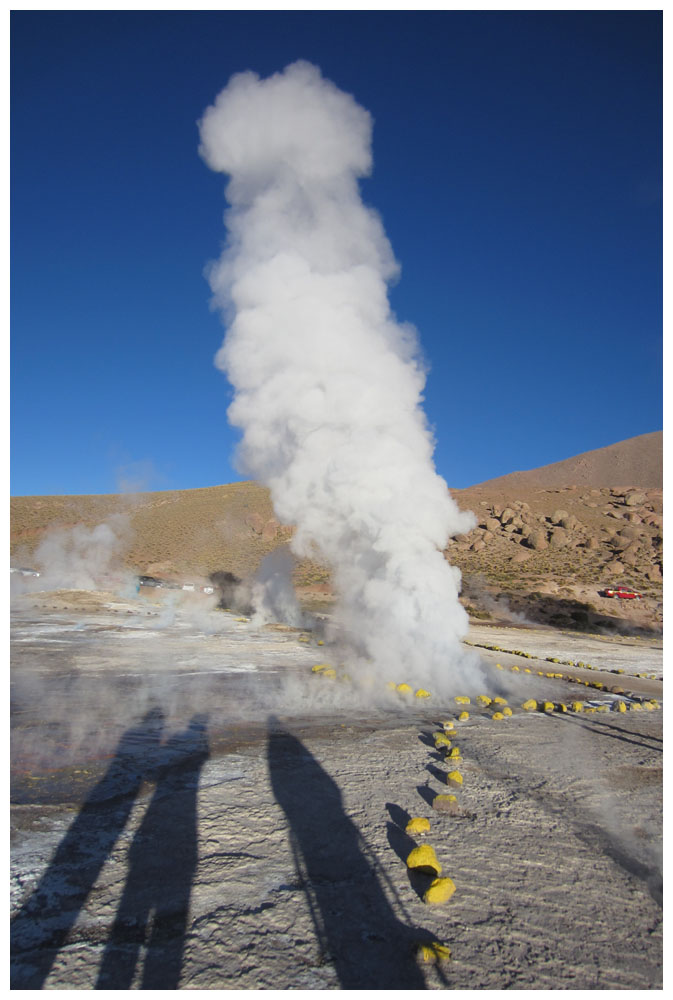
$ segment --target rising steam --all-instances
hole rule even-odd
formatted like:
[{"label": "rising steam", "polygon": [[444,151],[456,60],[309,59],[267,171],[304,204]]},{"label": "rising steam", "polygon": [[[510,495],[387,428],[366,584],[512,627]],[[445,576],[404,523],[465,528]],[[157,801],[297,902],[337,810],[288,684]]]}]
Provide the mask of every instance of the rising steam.
[{"label": "rising steam", "polygon": [[460,642],[467,630],[467,616],[458,600],[460,574],[441,554],[450,536],[470,530],[474,517],[458,509],[433,465],[433,440],[421,406],[425,377],[414,330],[391,315],[386,285],[397,273],[397,264],[378,215],[362,203],[357,180],[371,171],[371,116],[306,62],[298,62],[265,80],[250,72],[234,76],[200,121],[201,154],[210,168],[228,174],[227,244],[208,274],[216,305],[222,310],[228,333],[216,360],[236,391],[228,419],[243,432],[239,455],[241,469],[269,487],[277,517],[297,528],[290,547],[297,556],[321,559],[330,566],[339,598],[339,618],[356,641],[357,656],[389,679],[456,679],[462,657]]}]

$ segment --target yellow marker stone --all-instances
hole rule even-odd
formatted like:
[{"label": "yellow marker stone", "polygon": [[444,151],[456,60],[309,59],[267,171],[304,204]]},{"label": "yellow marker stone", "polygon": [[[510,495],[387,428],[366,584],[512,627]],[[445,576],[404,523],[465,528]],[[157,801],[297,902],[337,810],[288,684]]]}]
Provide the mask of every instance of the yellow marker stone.
[{"label": "yellow marker stone", "polygon": [[566,713],[567,711],[567,706],[563,703],[557,703],[555,706],[555,710],[562,713]]},{"label": "yellow marker stone", "polygon": [[422,962],[428,964],[438,964],[450,961],[451,955],[450,948],[437,942],[433,942],[429,944],[419,944],[417,951],[417,959]]},{"label": "yellow marker stone", "polygon": [[431,697],[431,693],[426,690],[421,688],[415,692],[415,698],[426,699]]},{"label": "yellow marker stone", "polygon": [[447,784],[456,787],[461,787],[463,783],[463,777],[461,773],[455,770],[448,773],[446,778]]},{"label": "yellow marker stone", "polygon": [[428,819],[423,817],[413,817],[406,823],[405,832],[410,835],[422,834],[428,832],[430,829],[430,823]]},{"label": "yellow marker stone", "polygon": [[433,904],[440,904],[448,901],[454,893],[456,889],[454,882],[449,878],[435,878],[424,894],[423,898],[426,903]]},{"label": "yellow marker stone", "polygon": [[335,668],[328,667],[322,671],[320,675],[332,679],[336,678],[336,672]]},{"label": "yellow marker stone", "polygon": [[450,731],[455,729],[455,724],[453,720],[448,720],[441,723],[445,731]]},{"label": "yellow marker stone", "polygon": [[507,700],[501,696],[497,696],[493,698],[493,702],[496,704],[503,705],[507,705]]},{"label": "yellow marker stone", "polygon": [[496,712],[492,715],[492,719],[495,721],[499,721],[504,719],[504,715],[500,712]]},{"label": "yellow marker stone", "polygon": [[460,757],[460,751],[458,747],[452,747],[447,754],[447,758],[455,758]]},{"label": "yellow marker stone", "polygon": [[497,663],[496,664],[496,668],[502,670],[503,668],[501,664]]},{"label": "yellow marker stone", "polygon": [[438,876],[441,872],[441,866],[436,857],[435,852],[433,847],[427,844],[423,844],[413,849],[407,859],[407,866],[411,869],[430,873]]},{"label": "yellow marker stone", "polygon": [[484,695],[477,695],[476,701],[480,704],[486,707],[491,704],[492,699],[488,696]]},{"label": "yellow marker stone", "polygon": [[554,708],[554,704],[552,702],[546,701],[543,704],[543,711],[546,712],[553,712]]},{"label": "yellow marker stone", "polygon": [[412,694],[412,688],[406,683],[399,683],[396,688],[399,693],[408,694]]},{"label": "yellow marker stone", "polygon": [[329,664],[316,664],[311,668],[312,672],[313,672],[317,673],[329,668]]},{"label": "yellow marker stone", "polygon": [[642,706],[641,704],[637,702],[633,702],[631,705],[631,710],[636,711],[640,711],[642,710]]},{"label": "yellow marker stone", "polygon": [[520,668],[518,666],[514,665],[510,668],[512,672],[520,672]]},{"label": "yellow marker stone", "polygon": [[324,645],[324,641],[322,640],[318,640],[317,643],[317,645],[321,646]]},{"label": "yellow marker stone", "polygon": [[504,716],[512,716],[512,709],[506,706],[502,710],[503,717]]},{"label": "yellow marker stone", "polygon": [[626,703],[621,700],[616,703],[616,709],[618,712],[625,713],[627,710]]},{"label": "yellow marker stone", "polygon": [[457,807],[457,797],[452,794],[439,794],[434,797],[432,804],[433,809],[442,812],[453,812]]},{"label": "yellow marker stone", "polygon": [[469,713],[466,711],[464,711],[460,713],[458,717],[458,721],[467,721],[469,718]]},{"label": "yellow marker stone", "polygon": [[534,699],[529,699],[522,704],[522,708],[527,711],[533,711],[537,710],[537,701]]},{"label": "yellow marker stone", "polygon": [[579,701],[573,701],[571,704],[571,709],[573,712],[580,713],[583,711],[583,703]]},{"label": "yellow marker stone", "polygon": [[456,695],[455,700],[457,704],[470,704],[470,698],[466,696],[457,696]]}]

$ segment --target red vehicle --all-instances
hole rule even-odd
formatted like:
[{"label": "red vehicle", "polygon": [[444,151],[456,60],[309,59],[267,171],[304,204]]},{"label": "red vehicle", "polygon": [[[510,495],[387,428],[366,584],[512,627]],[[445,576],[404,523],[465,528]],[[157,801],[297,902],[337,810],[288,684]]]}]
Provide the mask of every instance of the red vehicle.
[{"label": "red vehicle", "polygon": [[620,587],[614,588],[606,588],[601,592],[601,596],[622,599],[642,599],[642,594],[628,588]]}]

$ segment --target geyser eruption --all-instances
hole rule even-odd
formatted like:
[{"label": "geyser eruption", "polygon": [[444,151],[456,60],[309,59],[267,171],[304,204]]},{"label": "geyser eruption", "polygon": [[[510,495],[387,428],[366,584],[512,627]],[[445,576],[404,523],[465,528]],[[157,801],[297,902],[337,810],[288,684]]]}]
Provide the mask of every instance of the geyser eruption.
[{"label": "geyser eruption", "polygon": [[339,618],[357,639],[358,656],[385,679],[418,681],[457,680],[464,660],[460,642],[467,630],[467,616],[458,600],[460,574],[441,554],[449,536],[469,531],[475,519],[457,508],[433,464],[433,441],[421,404],[425,378],[414,330],[391,315],[386,286],[398,269],[378,215],[361,201],[357,179],[371,172],[371,116],[307,62],[298,62],[266,80],[249,71],[233,77],[200,121],[201,155],[211,168],[229,175],[226,248],[208,274],[215,302],[223,312],[227,333],[216,360],[236,391],[228,417],[243,433],[238,457],[245,472],[268,486],[278,518],[297,527],[290,547],[297,556],[319,558],[330,566],[339,599]]}]

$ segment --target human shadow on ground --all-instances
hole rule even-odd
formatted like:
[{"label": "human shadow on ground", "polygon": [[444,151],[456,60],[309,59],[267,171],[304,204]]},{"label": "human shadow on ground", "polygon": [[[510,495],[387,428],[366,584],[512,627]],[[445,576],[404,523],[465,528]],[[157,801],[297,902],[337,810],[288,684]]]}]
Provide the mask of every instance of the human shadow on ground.
[{"label": "human shadow on ground", "polygon": [[96,989],[130,989],[142,946],[146,950],[140,989],[178,989],[188,923],[190,895],[197,864],[197,795],[200,772],[209,755],[206,728],[207,717],[195,714],[187,728],[162,744],[162,758],[156,777],[156,790],[131,844],[127,880],[99,971]]},{"label": "human shadow on ground", "polygon": [[399,920],[381,886],[373,859],[367,857],[367,848],[357,828],[345,813],[339,788],[304,745],[272,716],[269,720],[268,759],[273,794],[288,819],[290,841],[298,876],[306,893],[323,959],[334,967],[341,989],[426,989],[425,982],[415,958],[415,946],[433,941],[429,932],[408,926]]},{"label": "human shadow on ground", "polygon": [[143,782],[156,765],[164,726],[164,716],[160,709],[155,708],[146,713],[140,724],[127,730],[120,740],[111,763],[104,775],[91,791],[58,847],[49,865],[34,891],[11,921],[10,946],[10,989],[41,989],[61,948],[65,943],[102,869],[126,823]]}]

